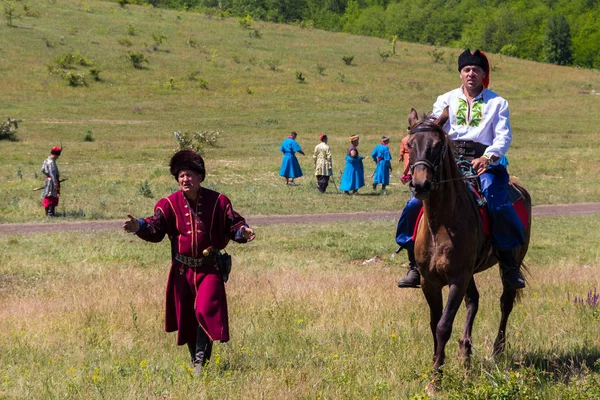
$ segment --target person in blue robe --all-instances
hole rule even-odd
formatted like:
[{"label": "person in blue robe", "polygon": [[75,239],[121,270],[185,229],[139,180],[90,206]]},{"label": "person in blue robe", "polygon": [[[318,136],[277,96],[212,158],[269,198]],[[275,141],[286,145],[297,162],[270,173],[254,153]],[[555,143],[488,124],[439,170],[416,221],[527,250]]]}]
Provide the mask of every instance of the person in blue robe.
[{"label": "person in blue robe", "polygon": [[392,157],[388,146],[389,142],[389,137],[383,136],[380,144],[375,147],[371,154],[372,159],[376,164],[376,169],[374,173],[373,190],[376,190],[378,184],[382,184],[382,190],[385,190],[390,181],[390,171],[392,170],[391,161]]},{"label": "person in blue robe", "polygon": [[355,194],[359,189],[365,185],[364,180],[364,172],[363,161],[364,157],[359,155],[357,148],[359,137],[357,136],[351,136],[350,140],[352,144],[348,149],[348,152],[346,156],[346,162],[340,186],[340,190],[344,191],[345,194],[349,195],[350,193]]},{"label": "person in blue robe", "polygon": [[299,153],[305,155],[301,147],[296,140],[297,133],[293,130],[288,137],[283,142],[280,147],[280,150],[283,154],[282,164],[279,173],[279,175],[284,177],[287,185],[296,186],[293,179],[303,176],[302,170],[295,153]]}]

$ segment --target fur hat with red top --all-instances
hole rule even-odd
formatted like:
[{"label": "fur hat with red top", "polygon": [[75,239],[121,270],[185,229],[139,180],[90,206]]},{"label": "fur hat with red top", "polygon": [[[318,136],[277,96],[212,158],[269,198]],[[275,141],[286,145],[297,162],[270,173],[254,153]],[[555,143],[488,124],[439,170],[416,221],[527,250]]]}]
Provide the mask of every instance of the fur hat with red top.
[{"label": "fur hat with red top", "polygon": [[484,71],[486,75],[483,81],[483,85],[487,88],[489,85],[489,81],[490,69],[489,62],[485,54],[479,50],[475,50],[475,52],[471,53],[470,49],[466,49],[463,53],[459,55],[458,60],[458,69],[459,73],[465,66],[479,66]]}]

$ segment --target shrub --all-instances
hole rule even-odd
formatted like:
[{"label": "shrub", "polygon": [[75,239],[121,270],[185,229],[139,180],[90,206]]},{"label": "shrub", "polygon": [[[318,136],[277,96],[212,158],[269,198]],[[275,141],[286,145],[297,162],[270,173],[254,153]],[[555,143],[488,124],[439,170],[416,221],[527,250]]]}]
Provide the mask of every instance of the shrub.
[{"label": "shrub", "polygon": [[348,66],[352,65],[352,64],[354,57],[353,55],[345,55],[341,57],[344,62],[346,66],[347,64]]},{"label": "shrub", "polygon": [[154,33],[153,32],[152,37],[156,45],[159,45],[163,43],[163,42],[167,40],[167,36],[163,34],[158,34]]},{"label": "shrub", "polygon": [[134,68],[138,69],[142,69],[144,68],[143,63],[149,64],[149,60],[145,57],[143,53],[137,52],[128,52],[125,56],[126,59],[131,62]]},{"label": "shrub", "polygon": [[428,52],[428,54],[433,59],[431,60],[435,63],[442,63],[444,60],[445,52],[436,46],[432,51]]},{"label": "shrub", "polygon": [[338,73],[337,78],[338,81],[343,83],[344,81],[345,83],[345,76],[342,72]]},{"label": "shrub", "polygon": [[325,75],[324,72],[326,68],[322,65],[318,63],[316,66],[317,70],[320,76],[321,75]]},{"label": "shrub", "polygon": [[16,10],[12,1],[5,1],[4,4],[4,12],[6,23],[9,26],[13,26],[13,19],[21,17],[17,13],[16,15]]},{"label": "shrub", "polygon": [[251,15],[247,15],[244,17],[239,17],[238,19],[239,26],[245,29],[250,29],[252,26],[254,21]]},{"label": "shrub", "polygon": [[72,87],[78,87],[87,86],[87,82],[85,80],[85,75],[82,73],[69,71],[65,71],[63,75],[63,79],[67,84],[68,85]]},{"label": "shrub", "polygon": [[26,4],[23,4],[23,14],[28,17],[38,18],[40,17],[40,13],[32,8]]},{"label": "shrub", "polygon": [[276,71],[278,66],[279,66],[280,62],[278,59],[265,59],[264,62],[268,66],[270,70],[275,71]]},{"label": "shrub", "polygon": [[254,93],[252,89],[249,87],[248,86],[245,90],[246,94],[249,94],[250,95]]},{"label": "shrub", "polygon": [[86,133],[83,139],[84,142],[92,142],[95,140],[93,136],[92,129],[87,129]]},{"label": "shrub", "polygon": [[132,46],[133,43],[132,42],[128,37],[125,37],[117,39],[118,44],[129,47]]},{"label": "shrub", "polygon": [[134,26],[130,24],[128,26],[126,31],[127,35],[131,36],[135,36],[137,35],[137,31],[135,27]]},{"label": "shrub", "polygon": [[96,68],[93,68],[89,70],[91,77],[92,75],[93,80],[97,82],[101,82],[102,80],[99,75],[101,71],[100,70]]},{"label": "shrub", "polygon": [[385,50],[378,49],[378,53],[382,60],[382,62],[385,62],[387,59],[388,58],[393,55],[391,51],[387,50],[383,51]]},{"label": "shrub", "polygon": [[253,30],[249,32],[249,37],[253,38],[257,38],[258,39],[262,38],[262,36],[260,32],[256,29],[253,29]]},{"label": "shrub", "polygon": [[145,180],[144,182],[138,185],[137,192],[141,196],[149,198],[153,198],[154,196],[150,187],[149,181]]},{"label": "shrub", "polygon": [[0,140],[14,141],[18,141],[18,138],[16,136],[16,131],[20,122],[23,120],[17,119],[13,119],[8,116],[7,121],[0,123]]},{"label": "shrub", "polygon": [[296,79],[298,82],[299,83],[305,83],[305,77],[304,77],[302,72],[298,71],[296,71],[295,74]]},{"label": "shrub", "polygon": [[201,153],[205,145],[216,146],[219,135],[223,132],[217,131],[208,131],[186,132],[181,132],[177,131],[173,133],[178,146],[176,150],[180,150],[191,149],[197,152]]},{"label": "shrub", "polygon": [[129,0],[117,0],[117,3],[121,6],[119,7],[125,8],[128,3],[129,5]]}]

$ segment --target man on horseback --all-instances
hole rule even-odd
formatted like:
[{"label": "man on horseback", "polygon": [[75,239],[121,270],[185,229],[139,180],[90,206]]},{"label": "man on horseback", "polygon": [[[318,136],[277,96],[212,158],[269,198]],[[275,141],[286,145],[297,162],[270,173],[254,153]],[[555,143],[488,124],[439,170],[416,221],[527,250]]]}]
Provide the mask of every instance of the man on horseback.
[{"label": "man on horseback", "polygon": [[[507,152],[512,139],[508,105],[506,100],[488,89],[490,68],[487,57],[477,49],[473,54],[468,48],[458,58],[458,69],[462,83],[461,87],[439,96],[433,107],[433,116],[437,117],[449,106],[449,118],[444,128],[462,153],[472,156],[471,166],[480,178],[481,188],[488,205],[488,210],[491,221],[491,232],[492,242],[500,264],[504,284],[513,289],[525,288],[525,282],[520,272],[516,249],[525,243],[524,227],[508,198],[508,189],[509,177],[506,168],[499,161]],[[416,265],[412,238],[417,218],[422,202],[412,195],[403,212],[397,227],[396,240],[401,249],[406,249],[410,263],[407,276],[398,282],[398,287],[420,287],[420,275]]]}]

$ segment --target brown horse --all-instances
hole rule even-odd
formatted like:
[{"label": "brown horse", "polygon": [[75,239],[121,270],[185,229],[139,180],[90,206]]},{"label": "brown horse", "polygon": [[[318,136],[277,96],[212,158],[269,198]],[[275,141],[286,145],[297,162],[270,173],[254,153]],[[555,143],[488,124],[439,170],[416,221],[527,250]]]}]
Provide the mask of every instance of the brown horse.
[{"label": "brown horse", "polygon": [[[445,360],[445,347],[451,335],[454,319],[463,298],[467,311],[463,335],[459,342],[461,358],[468,367],[472,350],[472,326],[478,309],[479,295],[473,275],[499,263],[491,250],[490,240],[484,235],[479,211],[469,192],[465,180],[455,161],[452,142],[442,127],[448,119],[448,109],[437,119],[426,118],[419,120],[417,112],[412,108],[408,118],[411,134],[408,143],[412,174],[412,186],[415,196],[423,202],[423,214],[417,228],[414,247],[416,260],[421,276],[421,287],[430,308],[430,327],[434,342],[434,378],[428,389],[435,391],[441,377],[441,368]],[[507,322],[518,292],[505,286],[501,298],[501,320],[494,346],[494,355],[505,351]],[[527,191],[518,183],[511,181],[520,193],[529,216],[526,232],[526,242],[518,251],[517,258],[521,267],[529,244],[531,220],[531,199]],[[449,294],[445,308],[443,307],[442,288],[449,285]]]}]

